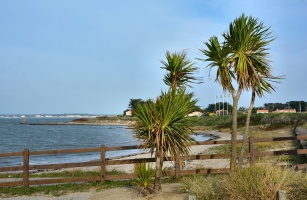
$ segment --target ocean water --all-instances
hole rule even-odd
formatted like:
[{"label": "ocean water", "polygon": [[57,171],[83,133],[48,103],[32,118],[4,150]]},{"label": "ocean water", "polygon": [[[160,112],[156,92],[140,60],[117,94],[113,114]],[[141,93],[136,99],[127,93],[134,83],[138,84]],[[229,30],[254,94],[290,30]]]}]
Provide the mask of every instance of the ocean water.
[{"label": "ocean water", "polygon": [[[29,149],[29,151],[50,150],[87,148],[100,147],[102,144],[109,147],[116,146],[123,146],[136,145],[138,144],[137,140],[133,137],[133,132],[125,126],[115,126],[77,125],[33,125],[23,124],[23,118],[0,118],[0,153],[11,152],[21,152],[25,149]],[[30,156],[30,165],[41,164],[53,164],[58,163],[81,162],[95,160],[100,158],[100,154],[94,152],[87,153],[50,155]],[[0,157],[0,166],[15,166],[22,165],[22,157]],[[28,123],[57,122],[67,122],[73,120],[70,118],[28,118]],[[106,151],[106,157],[123,156],[142,152],[140,150],[124,150],[120,151]],[[195,135],[194,138],[198,141],[208,140],[210,138],[208,137],[200,135]]]}]

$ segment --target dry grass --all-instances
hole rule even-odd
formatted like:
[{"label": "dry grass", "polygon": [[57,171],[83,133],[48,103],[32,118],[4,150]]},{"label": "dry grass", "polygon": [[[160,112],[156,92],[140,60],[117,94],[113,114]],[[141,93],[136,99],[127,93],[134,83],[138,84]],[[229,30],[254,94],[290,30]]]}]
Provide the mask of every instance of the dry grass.
[{"label": "dry grass", "polygon": [[[293,136],[292,133],[292,129],[290,128],[285,128],[273,130],[264,130],[260,128],[257,126],[252,126],[254,127],[250,127],[250,132],[249,136],[251,136],[255,138],[265,138],[282,137]],[[278,142],[268,142],[256,143],[256,150],[259,151],[284,150],[285,149],[295,149],[297,148],[297,144],[295,142],[291,141],[282,141]],[[230,145],[223,145],[210,149],[209,153],[230,153]],[[244,129],[240,128],[238,132],[240,133],[238,134],[243,134]],[[241,144],[238,144],[238,150],[241,148]]]},{"label": "dry grass", "polygon": [[302,200],[307,198],[307,174],[302,172],[297,172],[287,168],[282,168],[278,166],[267,163],[263,164],[264,163],[245,168],[235,173],[227,175],[212,176],[205,176],[199,175],[184,177],[182,180],[183,185],[181,190],[190,193],[196,194],[198,199],[208,199],[213,200],[217,199],[244,200],[248,199],[253,200],[260,200],[264,199],[269,200],[273,200],[277,199],[278,190],[286,190],[288,199]]},{"label": "dry grass", "polygon": [[221,193],[219,192],[219,188],[220,186],[218,176],[209,175],[209,176],[194,175],[192,176],[187,176],[183,177],[181,181],[183,184],[181,188],[181,192],[184,192],[196,195],[197,199],[210,200],[221,199]]}]

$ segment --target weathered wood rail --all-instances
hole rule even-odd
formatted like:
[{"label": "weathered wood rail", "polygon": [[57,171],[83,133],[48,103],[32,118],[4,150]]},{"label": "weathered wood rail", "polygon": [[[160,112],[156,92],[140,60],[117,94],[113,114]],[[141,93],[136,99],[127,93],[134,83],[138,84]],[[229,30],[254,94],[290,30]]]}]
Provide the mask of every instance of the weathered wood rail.
[{"label": "weathered wood rail", "polygon": [[[98,148],[75,149],[61,150],[33,151],[26,149],[22,152],[18,152],[0,153],[0,157],[10,157],[18,156],[23,157],[23,162],[22,166],[18,166],[0,167],[0,173],[16,172],[22,172],[23,175],[22,180],[12,181],[0,181],[0,187],[13,186],[23,186],[27,187],[31,185],[53,184],[77,182],[88,182],[99,181],[104,182],[107,180],[115,180],[136,178],[136,174],[132,173],[132,174],[106,175],[106,166],[111,165],[131,164],[145,162],[155,162],[154,158],[148,158],[130,159],[128,158],[119,160],[117,159],[106,159],[106,151],[137,149],[139,146],[129,146],[107,147],[103,145]],[[30,165],[29,162],[31,156],[38,155],[42,155],[76,153],[85,153],[88,152],[100,152],[100,160],[77,163],[48,164],[44,165]],[[254,162],[255,158],[262,156],[296,155],[304,154],[307,155],[307,149],[283,150],[278,151],[256,152],[254,144],[264,142],[289,141],[307,140],[307,136],[295,136],[291,137],[265,138],[257,138],[249,137],[249,152],[245,154],[245,158],[249,158],[250,163]],[[87,167],[89,166],[98,166],[100,169],[100,175],[98,176],[64,178],[29,178],[30,171],[36,170],[59,169],[82,167]],[[194,174],[219,173],[228,173],[229,169],[228,168],[218,169],[206,169],[184,170],[180,169],[180,160],[194,160],[217,159],[221,159],[230,158],[230,154],[203,154],[201,155],[196,155],[180,156],[175,159],[175,170],[164,172],[163,176],[176,176],[177,179],[182,175]],[[208,141],[191,143],[191,145],[203,145],[226,144],[230,144],[230,140],[212,140]],[[299,169],[307,166],[306,164],[297,165],[297,169]],[[167,157],[163,160],[168,161],[173,158]],[[238,139],[238,143],[242,143],[242,141]]]}]

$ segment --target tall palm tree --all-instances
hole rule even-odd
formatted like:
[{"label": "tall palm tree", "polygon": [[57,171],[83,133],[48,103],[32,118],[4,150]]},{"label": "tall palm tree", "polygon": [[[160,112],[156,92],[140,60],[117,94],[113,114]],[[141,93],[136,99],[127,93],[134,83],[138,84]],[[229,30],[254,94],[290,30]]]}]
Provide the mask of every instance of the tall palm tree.
[{"label": "tall palm tree", "polygon": [[243,87],[239,84],[237,91],[233,85],[233,79],[236,79],[235,72],[233,71],[234,67],[234,62],[231,61],[231,52],[229,47],[225,45],[225,43],[221,44],[216,36],[212,36],[205,44],[208,50],[204,49],[199,49],[208,59],[198,59],[201,60],[211,62],[208,66],[210,70],[213,68],[217,67],[217,69],[215,81],[219,83],[222,87],[224,91],[229,91],[232,96],[233,100],[232,121],[231,148],[230,170],[235,170],[236,152],[236,146],[237,118],[238,102],[243,89]]},{"label": "tall palm tree", "polygon": [[[194,75],[199,69],[198,67],[194,67],[195,63],[193,63],[189,58],[188,60],[187,55],[185,51],[170,53],[168,50],[165,55],[166,59],[166,61],[161,60],[160,62],[165,66],[160,68],[165,69],[166,69],[166,73],[163,80],[164,80],[165,84],[169,86],[172,91],[176,91],[176,90],[188,87],[191,87],[190,83],[194,83],[198,84],[202,83],[201,78],[199,77],[195,77]],[[179,150],[176,150],[175,155],[174,153],[175,160],[177,159],[180,154]]]},{"label": "tall palm tree", "polygon": [[193,74],[198,71],[199,67],[194,67],[195,63],[193,63],[189,58],[188,60],[187,55],[185,51],[170,53],[168,50],[165,55],[166,57],[166,61],[161,60],[160,62],[165,66],[160,68],[168,70],[163,79],[166,85],[170,86],[174,91],[178,88],[187,87],[185,86],[192,87],[188,84],[193,83],[201,83],[200,78],[194,76]]},{"label": "tall palm tree", "polygon": [[[201,60],[210,61],[209,68],[217,67],[217,76],[216,80],[222,85],[223,89],[227,90],[231,93],[233,100],[233,116],[231,138],[231,153],[230,168],[233,172],[236,168],[237,156],[237,109],[240,96],[243,90],[249,90],[253,88],[257,82],[258,84],[265,80],[262,78],[271,76],[271,67],[268,58],[269,55],[267,45],[275,39],[275,38],[271,36],[270,28],[266,28],[263,24],[263,22],[258,22],[258,19],[243,14],[234,20],[229,26],[229,30],[222,34],[225,41],[221,44],[218,42],[217,37],[211,37],[208,42],[205,43],[208,49],[209,50],[201,49],[201,51],[209,58]],[[237,89],[234,88],[232,81],[235,81],[237,85]]]},{"label": "tall palm tree", "polygon": [[190,150],[189,145],[190,142],[194,141],[190,135],[192,132],[190,121],[186,117],[186,115],[193,111],[197,100],[193,100],[193,93],[188,93],[183,89],[174,91],[170,90],[167,92],[162,92],[161,95],[154,100],[149,100],[144,104],[139,104],[134,113],[137,122],[133,126],[136,137],[140,140],[142,147],[149,148],[151,153],[155,153],[156,168],[155,183],[154,188],[160,190],[161,186],[162,169],[164,157],[168,155],[175,156],[178,148],[180,154],[188,154]]}]

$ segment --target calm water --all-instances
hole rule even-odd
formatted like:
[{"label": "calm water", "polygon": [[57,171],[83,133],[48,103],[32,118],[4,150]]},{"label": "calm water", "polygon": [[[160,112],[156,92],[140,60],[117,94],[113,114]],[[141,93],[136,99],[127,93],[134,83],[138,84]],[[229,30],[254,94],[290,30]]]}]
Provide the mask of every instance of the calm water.
[{"label": "calm water", "polygon": [[[0,152],[20,152],[26,149],[33,151],[45,150],[64,149],[89,148],[94,147],[99,147],[103,144],[106,146],[120,146],[137,145],[138,143],[133,136],[131,129],[127,129],[126,126],[102,126],[70,125],[28,125],[22,124],[22,118],[7,119],[5,118],[0,118]],[[30,164],[45,164],[56,163],[81,162],[99,159],[100,155],[97,151],[97,153],[70,154],[34,156],[30,156]],[[0,166],[14,166],[22,164],[22,157],[14,157],[6,158],[0,157]],[[28,118],[28,123],[54,122],[55,121],[63,122],[73,120],[68,118],[54,118],[50,119],[42,118]],[[126,150],[124,151],[116,151],[106,152],[106,157],[111,157],[139,153],[139,150]],[[208,139],[208,137],[200,136],[193,136],[198,141],[203,141]]]}]

